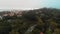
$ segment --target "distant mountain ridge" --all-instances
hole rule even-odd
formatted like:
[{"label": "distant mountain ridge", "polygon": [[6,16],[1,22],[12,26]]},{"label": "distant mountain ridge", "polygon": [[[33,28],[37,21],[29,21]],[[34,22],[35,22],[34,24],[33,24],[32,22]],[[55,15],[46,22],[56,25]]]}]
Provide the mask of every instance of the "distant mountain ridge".
[{"label": "distant mountain ridge", "polygon": [[42,12],[47,14],[52,12],[55,13],[53,12],[60,13],[60,10],[55,8],[40,8],[42,9],[38,9],[30,10],[5,10],[1,11],[0,9],[0,13],[1,17],[3,14],[14,13],[19,13],[29,11],[38,11],[36,12],[42,11]]}]

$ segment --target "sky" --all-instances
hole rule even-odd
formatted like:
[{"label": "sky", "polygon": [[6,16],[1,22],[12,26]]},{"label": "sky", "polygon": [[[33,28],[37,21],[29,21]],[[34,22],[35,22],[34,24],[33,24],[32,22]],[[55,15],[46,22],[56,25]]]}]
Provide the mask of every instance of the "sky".
[{"label": "sky", "polygon": [[23,10],[35,9],[40,8],[47,7],[51,8],[49,7],[55,8],[59,8],[60,10],[60,0],[0,0],[0,9],[3,9],[1,10],[6,9],[25,9]]}]

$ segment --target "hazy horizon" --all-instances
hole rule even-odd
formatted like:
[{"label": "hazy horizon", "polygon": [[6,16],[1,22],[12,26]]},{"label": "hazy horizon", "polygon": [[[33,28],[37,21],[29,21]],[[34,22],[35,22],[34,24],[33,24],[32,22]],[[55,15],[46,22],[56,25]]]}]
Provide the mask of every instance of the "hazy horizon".
[{"label": "hazy horizon", "polygon": [[27,10],[40,8],[46,7],[59,8],[60,10],[60,0],[0,0],[0,9],[5,10],[16,9],[20,9]]}]

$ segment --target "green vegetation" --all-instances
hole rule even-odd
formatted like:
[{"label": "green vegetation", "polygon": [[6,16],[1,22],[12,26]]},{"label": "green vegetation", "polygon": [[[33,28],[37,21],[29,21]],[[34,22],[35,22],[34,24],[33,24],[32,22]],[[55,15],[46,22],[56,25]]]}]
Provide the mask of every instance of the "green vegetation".
[{"label": "green vegetation", "polygon": [[0,19],[0,34],[25,34],[25,33],[28,29],[29,27],[35,24],[37,25],[34,29],[30,34],[40,34],[40,32],[43,32],[45,34],[60,34],[60,9],[56,9],[48,8],[44,8],[40,9],[37,9],[33,10],[23,11],[22,16],[18,17],[16,15],[12,16],[4,16],[3,19]]}]

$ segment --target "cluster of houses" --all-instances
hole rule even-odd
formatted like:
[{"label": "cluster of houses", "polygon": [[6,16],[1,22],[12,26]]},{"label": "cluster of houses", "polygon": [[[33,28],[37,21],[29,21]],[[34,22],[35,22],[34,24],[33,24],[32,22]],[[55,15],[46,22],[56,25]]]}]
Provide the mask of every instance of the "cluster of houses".
[{"label": "cluster of houses", "polygon": [[17,16],[21,16],[23,12],[21,11],[17,12],[12,12],[5,14],[2,15],[5,16],[12,16],[16,15]]},{"label": "cluster of houses", "polygon": [[6,16],[10,16],[10,17],[15,15],[15,16],[19,17],[22,16],[23,11],[17,11],[15,12],[11,12],[1,15],[0,18],[1,19]]}]

